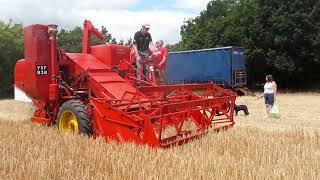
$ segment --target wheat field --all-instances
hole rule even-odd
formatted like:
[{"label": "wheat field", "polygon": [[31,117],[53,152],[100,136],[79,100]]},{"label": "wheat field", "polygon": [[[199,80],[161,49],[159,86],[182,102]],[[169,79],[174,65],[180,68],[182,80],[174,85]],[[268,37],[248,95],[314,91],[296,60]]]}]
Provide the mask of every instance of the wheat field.
[{"label": "wheat field", "polygon": [[102,139],[94,140],[77,135],[61,136],[57,131],[56,127],[39,127],[31,123],[29,119],[32,115],[33,107],[29,104],[7,100],[0,100],[0,179],[291,179],[320,179],[320,94],[310,93],[299,93],[297,94],[280,94],[277,99],[281,114],[281,119],[262,118],[265,114],[263,100],[257,100],[253,97],[239,97],[236,103],[248,105],[250,115],[245,117],[241,111],[235,118],[236,123],[235,127],[224,132],[216,133],[211,133],[199,139],[182,146],[175,147],[170,149],[152,149],[145,146],[130,144],[105,143]]}]

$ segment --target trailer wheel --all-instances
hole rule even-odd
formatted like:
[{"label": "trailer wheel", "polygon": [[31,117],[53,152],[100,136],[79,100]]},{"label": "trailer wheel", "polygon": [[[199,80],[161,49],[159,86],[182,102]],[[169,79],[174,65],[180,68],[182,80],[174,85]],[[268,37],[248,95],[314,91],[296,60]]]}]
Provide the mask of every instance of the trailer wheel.
[{"label": "trailer wheel", "polygon": [[88,136],[92,136],[93,135],[92,124],[87,112],[87,106],[82,103],[81,101],[75,100],[69,100],[62,104],[60,108],[57,116],[56,123],[60,132],[63,134],[67,134],[71,132],[75,133],[76,134],[83,134]]}]

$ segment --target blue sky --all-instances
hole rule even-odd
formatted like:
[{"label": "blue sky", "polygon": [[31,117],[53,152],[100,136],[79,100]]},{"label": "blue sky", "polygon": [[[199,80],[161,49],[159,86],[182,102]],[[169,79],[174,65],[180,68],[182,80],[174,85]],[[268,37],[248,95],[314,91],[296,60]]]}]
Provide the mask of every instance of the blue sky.
[{"label": "blue sky", "polygon": [[206,5],[210,0],[91,0],[87,1],[81,0],[0,0],[0,20],[5,21],[12,19],[17,22],[21,22],[25,25],[36,24],[49,24],[54,23],[58,25],[62,28],[69,29],[75,26],[80,26],[85,19],[89,19],[97,27],[106,26],[110,33],[119,40],[125,40],[133,36],[134,33],[141,28],[141,25],[147,23],[151,25],[150,32],[154,40],[162,39],[166,43],[177,43],[180,39],[180,28],[184,20],[196,17],[201,11],[205,9]]}]

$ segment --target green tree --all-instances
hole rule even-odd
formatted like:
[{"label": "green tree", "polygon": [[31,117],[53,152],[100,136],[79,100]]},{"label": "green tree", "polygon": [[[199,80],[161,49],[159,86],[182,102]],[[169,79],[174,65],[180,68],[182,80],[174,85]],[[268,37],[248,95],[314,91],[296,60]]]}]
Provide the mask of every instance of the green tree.
[{"label": "green tree", "polygon": [[82,28],[80,27],[75,27],[74,29],[70,30],[61,29],[57,36],[58,36],[58,47],[62,48],[66,52],[81,52],[82,46]]},{"label": "green tree", "polygon": [[17,24],[10,21],[7,23],[0,21],[0,77],[0,86],[1,84],[0,93],[0,98],[4,98],[13,97],[13,78],[14,66],[17,61],[18,60],[22,58],[23,58],[23,35],[22,24]]},{"label": "green tree", "polygon": [[[71,30],[60,29],[62,30],[58,33],[58,46],[63,49],[64,49],[65,52],[81,52],[82,46],[82,28],[78,26]],[[95,35],[91,35],[91,43],[92,47],[93,45],[109,43],[115,43],[116,45],[116,39],[112,37],[112,36],[108,31],[105,26],[102,26],[100,32],[106,37],[102,40],[99,40]]]},{"label": "green tree", "polygon": [[180,44],[182,43],[176,43],[174,44],[168,44],[164,47],[170,52],[172,52],[181,50]]},{"label": "green tree", "polygon": [[320,46],[320,19],[320,2],[316,0],[311,0],[307,1],[301,0],[284,1],[272,0],[267,1],[263,0],[215,0],[208,3],[206,10],[202,11],[199,17],[187,20],[182,26],[181,31],[182,39],[179,46],[181,50],[208,48],[223,46],[243,46],[245,50],[249,84],[254,85],[259,81],[263,81],[265,75],[270,73],[274,74],[281,87],[306,87],[311,86],[316,82],[320,82],[320,73],[315,73],[316,69],[320,67],[319,59],[320,54],[319,50]]},{"label": "green tree", "polygon": [[110,42],[110,44],[117,44],[116,38],[112,38]]},{"label": "green tree", "polygon": [[124,41],[121,39],[118,43],[118,45],[124,45]]},{"label": "green tree", "polygon": [[[0,93],[0,98],[9,98],[13,97],[13,86],[14,82],[13,80],[15,63],[24,56],[23,47],[24,40],[23,37],[23,25],[12,21],[10,21],[7,23],[0,21],[0,86],[1,84]],[[58,46],[63,49],[67,52],[81,52],[82,44],[82,27],[76,27],[70,30],[61,29],[58,35]],[[116,39],[110,34],[104,26],[102,26],[101,31],[102,34],[105,35],[105,39],[101,41],[93,36],[92,39],[91,45],[106,43],[117,43]]]},{"label": "green tree", "polygon": [[[232,33],[235,25],[232,23],[233,18],[232,14],[237,3],[237,0],[216,0],[208,3],[206,10],[202,11],[198,17],[185,21],[181,28],[181,32],[182,40],[180,46],[181,50],[208,48],[222,46],[230,42],[232,42],[236,39]],[[238,42],[235,42],[234,45],[239,44]],[[229,36],[232,36],[231,40]]]},{"label": "green tree", "polygon": [[130,46],[132,43],[133,42],[131,37],[130,37],[125,44],[126,46]]}]

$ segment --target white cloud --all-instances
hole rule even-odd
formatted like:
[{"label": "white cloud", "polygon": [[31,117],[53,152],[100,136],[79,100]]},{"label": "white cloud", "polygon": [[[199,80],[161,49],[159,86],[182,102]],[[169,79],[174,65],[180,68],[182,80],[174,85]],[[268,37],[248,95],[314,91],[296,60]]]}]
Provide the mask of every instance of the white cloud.
[{"label": "white cloud", "polygon": [[180,12],[169,11],[159,10],[155,10],[135,12],[126,10],[116,11],[87,11],[84,13],[88,18],[91,17],[93,23],[100,25],[107,25],[107,29],[111,32],[111,34],[119,38],[126,39],[133,36],[136,31],[140,30],[142,24],[147,23],[151,25],[150,32],[154,41],[158,39],[161,39],[168,43],[174,43],[180,41],[180,28],[185,18],[193,16],[193,14],[188,14]]},{"label": "white cloud", "polygon": [[49,24],[54,23],[59,25],[59,27],[69,29],[75,26],[82,26],[83,20],[87,19],[91,20],[94,25],[99,28],[103,25],[106,26],[110,33],[119,40],[121,39],[125,40],[133,36],[136,31],[140,29],[141,24],[148,23],[151,25],[150,33],[151,33],[154,40],[161,39],[168,43],[174,43],[180,41],[180,27],[185,19],[195,16],[197,14],[176,10],[155,9],[140,11],[127,10],[132,6],[137,4],[140,0],[95,0],[87,1],[71,0],[67,1],[63,0],[57,0],[53,2],[50,0],[30,0],[26,1],[22,0],[14,0],[2,2],[4,0],[0,0],[0,20],[7,20],[11,18],[17,22],[21,22],[25,25],[36,24]]},{"label": "white cloud", "polygon": [[[9,7],[13,9],[27,9],[32,8],[30,9],[36,12],[42,9],[62,9],[66,10],[79,9],[123,9],[131,6],[136,4],[141,0],[89,0],[85,1],[81,0],[0,0],[0,3],[2,7]],[[12,9],[7,9],[10,10]]]},{"label": "white cloud", "polygon": [[207,5],[211,0],[177,0],[175,5],[177,9],[178,8],[189,9],[195,11],[195,12],[199,12],[205,9]]}]

